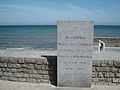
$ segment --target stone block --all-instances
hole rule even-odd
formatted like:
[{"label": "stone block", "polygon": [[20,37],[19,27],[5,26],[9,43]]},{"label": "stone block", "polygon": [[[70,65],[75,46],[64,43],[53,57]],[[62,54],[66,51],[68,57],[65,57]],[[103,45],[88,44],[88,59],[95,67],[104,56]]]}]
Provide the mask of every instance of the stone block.
[{"label": "stone block", "polygon": [[93,60],[92,64],[93,68],[95,66],[96,67],[100,67],[101,65],[100,64],[100,60]]},{"label": "stone block", "polygon": [[110,70],[110,68],[108,67],[96,67],[96,71],[105,72],[111,71]]},{"label": "stone block", "polygon": [[22,73],[13,73],[13,76],[16,77],[22,77]]},{"label": "stone block", "polygon": [[118,83],[119,81],[119,79],[117,78],[113,78],[112,81],[114,83]]},{"label": "stone block", "polygon": [[113,61],[108,60],[110,61],[108,61],[108,66],[112,67],[113,65]]},{"label": "stone block", "polygon": [[[89,87],[91,86],[92,68],[92,53],[93,47],[92,49],[93,39],[93,22],[91,21],[58,21],[57,26],[57,40],[58,38],[57,45],[57,67],[57,73],[58,77],[57,78],[57,82],[58,86],[62,86],[69,87],[67,86],[74,87]],[[54,68],[50,69],[53,70],[54,70]]]},{"label": "stone block", "polygon": [[99,81],[99,79],[97,78],[92,78],[92,82],[94,82],[94,83]]},{"label": "stone block", "polygon": [[24,58],[25,63],[34,64],[37,62],[32,58]]},{"label": "stone block", "polygon": [[41,71],[42,67],[41,65],[40,65],[35,64],[35,69],[40,69]]},{"label": "stone block", "polygon": [[17,69],[13,68],[12,67],[11,72],[15,73],[13,72],[17,72]]},{"label": "stone block", "polygon": [[7,63],[0,63],[0,68],[2,68],[7,67]]},{"label": "stone block", "polygon": [[17,68],[17,64],[8,63],[8,67],[11,68]]},{"label": "stone block", "polygon": [[104,73],[103,72],[99,72],[98,75],[99,78],[104,78]]},{"label": "stone block", "polygon": [[8,80],[9,77],[7,76],[3,76],[2,75],[1,80]]},{"label": "stone block", "polygon": [[10,72],[4,72],[3,75],[6,76],[12,76],[12,73]]},{"label": "stone block", "polygon": [[47,64],[45,67],[46,70],[49,70],[49,66]]},{"label": "stone block", "polygon": [[9,57],[9,63],[11,63],[16,64],[17,62],[17,58]]},{"label": "stone block", "polygon": [[119,71],[118,68],[112,67],[110,69],[111,72],[118,72]]},{"label": "stone block", "polygon": [[37,65],[38,64],[39,66],[39,64],[42,65],[44,63],[42,59],[36,58],[35,60]]},{"label": "stone block", "polygon": [[46,80],[49,80],[50,79],[49,75],[43,75],[42,78]]},{"label": "stone block", "polygon": [[19,79],[15,77],[9,77],[8,80],[13,81],[17,81]]},{"label": "stone block", "polygon": [[41,82],[44,83],[50,83],[50,81],[48,80],[42,79]]},{"label": "stone block", "polygon": [[27,78],[29,78],[29,74],[25,73],[22,73],[22,77]]},{"label": "stone block", "polygon": [[37,70],[38,74],[43,75],[49,74],[49,72],[45,70],[38,70],[38,72]]},{"label": "stone block", "polygon": [[24,68],[20,68],[16,70],[21,73],[21,72],[26,73],[28,72],[28,69]]},{"label": "stone block", "polygon": [[42,75],[36,75],[36,79],[42,79]]},{"label": "stone block", "polygon": [[33,74],[36,74],[38,72],[34,69],[29,69],[28,68],[27,73]]},{"label": "stone block", "polygon": [[0,62],[3,63],[4,62],[6,58],[4,57],[0,57]]},{"label": "stone block", "polygon": [[115,76],[116,78],[120,78],[120,73],[116,73]]},{"label": "stone block", "polygon": [[25,68],[30,69],[34,69],[34,64],[25,64]]},{"label": "stone block", "polygon": [[41,65],[41,69],[44,70],[46,69],[46,65]]},{"label": "stone block", "polygon": [[29,82],[36,83],[36,79],[31,78],[27,78],[26,81]]},{"label": "stone block", "polygon": [[114,67],[118,67],[119,69],[120,65],[120,62],[118,61],[113,61]]},{"label": "stone block", "polygon": [[34,74],[29,74],[29,77],[32,78],[36,78],[36,75]]},{"label": "stone block", "polygon": [[25,78],[18,78],[18,81],[23,82],[27,81],[26,80]]},{"label": "stone block", "polygon": [[97,76],[98,73],[97,72],[92,72],[92,78],[98,77]]},{"label": "stone block", "polygon": [[4,72],[7,70],[4,68],[0,68],[1,71]]},{"label": "stone block", "polygon": [[7,72],[11,72],[11,68],[5,68],[6,73]]},{"label": "stone block", "polygon": [[42,59],[45,61],[43,61],[45,65],[48,65],[49,64],[47,58]]},{"label": "stone block", "polygon": [[102,67],[104,67],[108,65],[107,61],[108,63],[108,61],[101,60],[100,64],[101,64]]},{"label": "stone block", "polygon": [[41,83],[41,80],[40,79],[36,79],[37,84],[38,83]]},{"label": "stone block", "polygon": [[114,73],[110,72],[106,72],[105,74],[105,78],[115,78],[115,77]]},{"label": "stone block", "polygon": [[19,64],[24,64],[25,62],[24,63],[24,58],[18,58],[17,61]]}]

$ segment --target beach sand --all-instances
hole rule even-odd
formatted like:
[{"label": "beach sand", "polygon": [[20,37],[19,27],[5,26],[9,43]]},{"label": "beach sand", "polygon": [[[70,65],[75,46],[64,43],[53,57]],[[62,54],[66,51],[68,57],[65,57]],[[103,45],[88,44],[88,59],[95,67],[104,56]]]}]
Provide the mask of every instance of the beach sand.
[{"label": "beach sand", "polygon": [[[93,60],[120,60],[120,38],[102,38],[98,37],[100,38],[94,38],[94,42],[93,53]],[[28,49],[20,48],[22,49],[14,48],[11,48],[7,49],[0,49],[0,57],[19,57],[34,58],[42,58],[42,55],[55,56],[57,56],[57,50],[52,49],[48,49],[44,50],[46,49],[41,50],[39,49]],[[103,40],[101,41],[105,42],[106,49],[105,47],[105,53],[104,51],[102,52],[98,52],[98,40]]]},{"label": "beach sand", "polygon": [[[34,58],[42,58],[43,55],[52,56],[57,56],[57,50],[36,50],[30,49],[32,50],[19,49],[21,50],[17,49],[19,50],[15,49],[7,49],[9,50],[5,49],[1,49],[0,52],[0,57],[19,57]],[[93,50],[93,60],[120,60],[120,48],[118,47],[106,47],[105,49],[105,53],[104,51],[102,52],[98,52],[98,48],[96,47],[94,47]]]}]

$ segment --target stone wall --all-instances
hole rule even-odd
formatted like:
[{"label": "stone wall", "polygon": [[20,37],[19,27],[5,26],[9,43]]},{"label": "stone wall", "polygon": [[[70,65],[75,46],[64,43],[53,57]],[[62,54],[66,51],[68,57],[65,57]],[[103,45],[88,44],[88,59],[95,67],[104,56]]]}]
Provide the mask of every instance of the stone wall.
[{"label": "stone wall", "polygon": [[105,46],[108,47],[120,47],[120,38],[94,38],[94,46],[98,46],[98,40],[103,40],[101,41],[105,42]]},{"label": "stone wall", "polygon": [[52,61],[50,56],[48,60],[47,57],[48,59],[47,55],[45,59],[45,57],[41,58],[15,58],[11,57],[11,58],[0,57],[0,79],[3,80],[16,81],[21,82],[25,82],[40,83],[47,83],[56,84],[56,80],[57,74],[56,76],[57,72],[56,74],[57,70],[56,72],[57,68],[56,70],[57,65],[56,60],[52,57],[53,60]]},{"label": "stone wall", "polygon": [[[0,78],[1,80],[5,80],[21,82],[25,82],[40,83],[50,83],[54,85],[56,85],[57,79],[57,60],[56,56],[44,56],[40,58],[23,58],[5,57],[0,57]],[[93,61],[92,74],[92,84],[97,85],[120,85],[120,61],[101,60],[98,61],[96,60]]]},{"label": "stone wall", "polygon": [[116,61],[117,60],[98,60],[100,61],[95,60],[93,61],[92,74],[92,83],[95,85],[120,85],[120,60]]}]

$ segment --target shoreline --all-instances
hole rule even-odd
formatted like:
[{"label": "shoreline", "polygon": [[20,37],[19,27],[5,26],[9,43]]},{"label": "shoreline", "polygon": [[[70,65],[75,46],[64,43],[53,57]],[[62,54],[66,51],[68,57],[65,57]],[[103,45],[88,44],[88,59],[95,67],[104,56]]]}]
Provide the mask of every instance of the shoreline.
[{"label": "shoreline", "polygon": [[[105,43],[105,47],[120,47],[120,37],[94,37],[93,40],[94,38],[93,45],[93,46],[97,47],[96,46],[98,47],[99,40],[101,40]],[[1,47],[0,50],[4,50],[4,49],[9,50],[13,49],[11,50],[25,50],[23,49],[28,50],[33,50],[31,49],[36,50],[57,50],[57,49],[56,45],[54,48],[48,48],[50,47],[44,48],[39,48],[25,47],[20,47],[16,48],[12,47],[14,48],[11,48],[7,47],[9,48],[3,47]],[[56,43],[57,45],[57,42]]]},{"label": "shoreline", "polygon": [[[50,56],[57,57],[57,50],[36,50],[38,49],[34,50],[35,49],[27,50],[24,49],[20,50],[16,50],[18,49],[14,50],[11,49],[7,50],[6,49],[2,50],[0,48],[0,57],[21,57],[26,58],[24,57],[29,58],[43,58],[43,56]],[[94,47],[93,50],[93,60],[120,60],[120,56],[119,51],[120,53],[120,47],[107,47],[106,46],[105,51],[101,52],[98,52],[98,48],[96,47]]]}]

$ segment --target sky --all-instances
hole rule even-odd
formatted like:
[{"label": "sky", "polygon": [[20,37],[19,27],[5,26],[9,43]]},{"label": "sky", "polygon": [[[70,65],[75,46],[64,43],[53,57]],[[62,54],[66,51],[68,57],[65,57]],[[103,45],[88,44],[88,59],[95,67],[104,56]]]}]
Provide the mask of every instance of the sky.
[{"label": "sky", "polygon": [[120,25],[120,0],[0,0],[0,25],[52,25],[56,24],[57,20],[80,20],[84,21],[88,20],[92,20],[98,25]]}]

